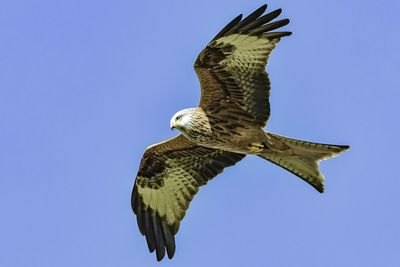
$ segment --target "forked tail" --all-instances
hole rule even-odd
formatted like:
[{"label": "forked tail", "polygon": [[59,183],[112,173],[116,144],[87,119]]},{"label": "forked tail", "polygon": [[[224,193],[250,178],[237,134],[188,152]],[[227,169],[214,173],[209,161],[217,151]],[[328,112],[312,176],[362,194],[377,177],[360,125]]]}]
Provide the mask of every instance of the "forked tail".
[{"label": "forked tail", "polygon": [[324,178],[319,169],[319,161],[325,159],[336,156],[350,147],[346,145],[337,145],[323,144],[304,141],[294,139],[285,137],[270,133],[266,133],[272,144],[272,149],[269,149],[259,156],[285,169],[301,178],[311,185],[317,190],[322,193],[324,190]]}]

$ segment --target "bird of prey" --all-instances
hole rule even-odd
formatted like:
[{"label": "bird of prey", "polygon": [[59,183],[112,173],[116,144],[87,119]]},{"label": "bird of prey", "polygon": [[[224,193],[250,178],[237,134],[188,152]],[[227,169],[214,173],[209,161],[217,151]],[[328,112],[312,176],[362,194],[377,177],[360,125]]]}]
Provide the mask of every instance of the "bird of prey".
[{"label": "bird of prey", "polygon": [[198,107],[185,109],[178,112],[171,119],[170,126],[180,131],[180,135],[147,148],[142,158],[133,189],[131,201],[133,211],[137,217],[137,223],[141,234],[145,236],[150,253],[155,251],[158,262],[165,257],[165,252],[172,259],[175,251],[175,235],[192,199],[202,186],[226,168],[235,164],[249,154],[258,156],[287,170],[305,181],[322,193],[324,189],[324,178],[319,169],[318,162],[347,150],[350,146],[322,144],[298,140],[263,131],[270,114],[269,93],[271,84],[265,68],[270,54],[282,37],[292,35],[287,31],[273,31],[289,24],[288,18],[274,21],[281,13],[281,8],[264,15],[267,5],[263,5],[244,19],[239,15],[224,27],[208,44],[198,56],[194,64],[195,71],[200,81],[201,97]]}]

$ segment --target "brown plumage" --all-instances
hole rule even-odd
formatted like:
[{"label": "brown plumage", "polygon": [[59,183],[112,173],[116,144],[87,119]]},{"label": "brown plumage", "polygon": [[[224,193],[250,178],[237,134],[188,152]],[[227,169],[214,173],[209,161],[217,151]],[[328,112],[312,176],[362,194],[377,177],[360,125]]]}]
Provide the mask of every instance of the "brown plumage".
[{"label": "brown plumage", "polygon": [[132,195],[132,208],[137,217],[137,221],[140,231],[146,238],[150,252],[156,251],[157,260],[161,260],[166,252],[169,258],[173,257],[175,250],[175,235],[190,203],[199,188],[226,168],[235,164],[249,154],[254,154],[282,167],[303,179],[319,191],[323,193],[323,177],[319,170],[318,161],[334,156],[347,149],[348,146],[329,145],[296,140],[263,131],[270,114],[269,96],[270,84],[265,68],[270,54],[282,37],[291,35],[286,31],[273,31],[288,24],[290,20],[284,19],[271,22],[280,15],[281,9],[263,15],[268,5],[264,5],[242,20],[242,15],[235,18],[219,32],[199,55],[195,62],[194,67],[200,81],[201,91],[199,107],[178,111],[171,120],[171,127],[179,130],[182,134],[164,142],[149,147],[144,153],[135,182]]}]

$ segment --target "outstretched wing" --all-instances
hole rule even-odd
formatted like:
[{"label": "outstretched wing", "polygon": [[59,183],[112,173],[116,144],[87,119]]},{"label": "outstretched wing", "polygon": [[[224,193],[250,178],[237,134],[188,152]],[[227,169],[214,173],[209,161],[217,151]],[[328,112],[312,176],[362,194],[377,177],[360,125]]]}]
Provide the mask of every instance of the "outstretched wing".
[{"label": "outstretched wing", "polygon": [[143,156],[133,189],[132,198],[132,208],[137,217],[137,222],[141,233],[145,235],[150,252],[156,251],[157,260],[161,260],[165,255],[166,249],[169,259],[173,257],[175,250],[175,241],[174,236],[178,230],[180,222],[183,218],[191,200],[198,191],[199,187],[218,174],[222,172],[224,168],[233,165],[245,157],[245,155],[222,151],[198,146],[188,140],[184,136],[180,135],[162,143],[149,147],[145,152]]},{"label": "outstretched wing", "polygon": [[270,32],[288,24],[290,20],[286,19],[270,22],[280,15],[281,8],[262,16],[268,5],[264,5],[242,20],[242,15],[238,16],[222,29],[199,55],[195,63],[194,67],[200,81],[201,89],[201,97],[200,106],[206,111],[211,108],[215,109],[215,105],[224,105],[223,102],[228,101],[235,102],[237,106],[250,114],[260,126],[265,126],[270,114],[269,96],[270,86],[268,75],[265,71],[265,67],[269,56],[271,52],[279,41],[281,37],[290,35],[292,32]]}]

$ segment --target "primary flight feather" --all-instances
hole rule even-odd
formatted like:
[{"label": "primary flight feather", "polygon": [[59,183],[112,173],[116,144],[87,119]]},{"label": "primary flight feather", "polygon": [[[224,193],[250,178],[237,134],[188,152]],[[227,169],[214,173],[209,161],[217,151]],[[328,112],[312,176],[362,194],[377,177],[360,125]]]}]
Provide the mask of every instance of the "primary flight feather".
[{"label": "primary flight feather", "polygon": [[223,171],[224,168],[234,165],[248,154],[256,155],[282,167],[303,179],[321,193],[324,189],[324,179],[318,167],[319,160],[334,156],[350,147],[345,146],[322,144],[297,140],[263,131],[270,114],[269,96],[270,86],[268,73],[264,70],[270,54],[282,37],[291,35],[289,31],[273,31],[288,24],[288,18],[271,22],[281,14],[281,8],[263,15],[268,5],[264,5],[243,19],[241,14],[223,28],[209,43],[199,55],[194,65],[201,87],[201,99],[198,107],[186,109],[176,113],[171,120],[170,125],[180,131],[180,135],[161,143],[150,146],[144,153],[134,185],[132,196],[132,208],[137,217],[137,221],[140,232],[145,236],[150,252],[156,252],[157,261],[163,259],[166,252],[169,258],[173,257],[175,250],[175,235],[192,199],[202,185]]}]

